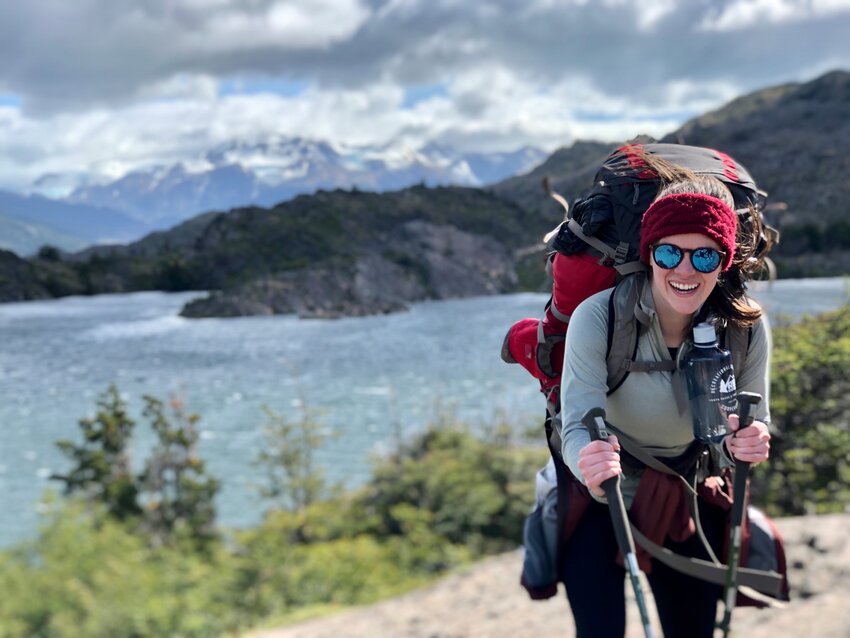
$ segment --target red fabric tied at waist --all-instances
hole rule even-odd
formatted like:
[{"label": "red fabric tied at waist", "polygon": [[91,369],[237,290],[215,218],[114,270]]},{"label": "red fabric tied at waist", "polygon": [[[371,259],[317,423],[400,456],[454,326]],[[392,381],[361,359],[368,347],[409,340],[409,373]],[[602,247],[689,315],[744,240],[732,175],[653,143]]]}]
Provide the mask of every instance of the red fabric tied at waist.
[{"label": "red fabric tied at waist", "polygon": [[[685,486],[679,477],[662,473],[646,467],[640,480],[629,514],[633,523],[645,536],[658,545],[663,545],[668,536],[673,541],[680,542],[685,540],[695,533],[696,529],[687,502],[688,495]],[[636,546],[636,552],[639,565],[646,574],[651,572],[651,557],[642,547]],[[618,563],[622,564],[623,557],[619,555]]]}]

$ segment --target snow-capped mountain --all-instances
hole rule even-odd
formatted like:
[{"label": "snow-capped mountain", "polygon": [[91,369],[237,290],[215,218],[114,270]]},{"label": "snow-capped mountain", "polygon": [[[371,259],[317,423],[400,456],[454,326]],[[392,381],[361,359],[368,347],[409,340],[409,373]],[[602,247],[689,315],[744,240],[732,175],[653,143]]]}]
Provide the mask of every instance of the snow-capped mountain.
[{"label": "snow-capped mountain", "polygon": [[543,150],[527,147],[510,153],[460,153],[446,146],[430,144],[416,150],[396,145],[381,147],[352,147],[299,138],[280,138],[260,143],[230,142],[209,151],[199,160],[135,171],[107,184],[79,186],[65,198],[66,202],[110,207],[157,227],[166,227],[205,211],[228,209],[252,204],[270,206],[298,195],[322,189],[351,188],[374,191],[396,190],[413,184],[482,186],[531,169],[545,157]]}]

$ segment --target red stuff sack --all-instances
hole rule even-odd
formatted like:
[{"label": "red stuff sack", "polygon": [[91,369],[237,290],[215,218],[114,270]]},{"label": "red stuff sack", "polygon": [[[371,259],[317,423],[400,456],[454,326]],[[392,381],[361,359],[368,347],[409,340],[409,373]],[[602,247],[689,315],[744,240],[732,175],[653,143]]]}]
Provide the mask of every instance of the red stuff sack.
[{"label": "red stuff sack", "polygon": [[557,402],[552,393],[559,387],[563,363],[565,337],[570,316],[581,301],[614,285],[616,272],[611,266],[600,265],[598,257],[586,254],[566,255],[555,252],[550,257],[549,265],[553,275],[553,293],[546,307],[543,319],[525,318],[513,324],[508,331],[503,342],[501,357],[507,363],[519,363],[540,382],[541,390],[553,404]]}]

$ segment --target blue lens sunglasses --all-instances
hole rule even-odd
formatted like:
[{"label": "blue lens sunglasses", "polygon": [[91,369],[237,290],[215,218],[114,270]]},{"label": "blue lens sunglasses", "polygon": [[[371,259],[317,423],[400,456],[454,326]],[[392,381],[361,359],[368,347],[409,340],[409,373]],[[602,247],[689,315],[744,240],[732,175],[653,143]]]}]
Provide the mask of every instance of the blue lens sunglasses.
[{"label": "blue lens sunglasses", "polygon": [[655,245],[652,249],[653,258],[658,266],[664,269],[675,269],[682,261],[685,254],[689,254],[691,263],[696,271],[706,274],[715,271],[720,265],[726,253],[709,247],[702,247],[694,249],[684,249],[673,244],[664,243]]}]

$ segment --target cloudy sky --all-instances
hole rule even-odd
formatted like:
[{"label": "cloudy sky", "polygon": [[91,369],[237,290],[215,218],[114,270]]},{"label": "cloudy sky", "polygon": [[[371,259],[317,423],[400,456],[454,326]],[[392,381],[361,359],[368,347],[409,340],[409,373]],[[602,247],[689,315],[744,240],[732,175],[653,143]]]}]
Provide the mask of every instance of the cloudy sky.
[{"label": "cloudy sky", "polygon": [[745,92],[779,83],[805,81],[834,68],[850,69],[850,0],[443,0],[29,0],[0,2],[0,188],[24,190],[43,173],[116,177],[134,168],[197,158],[212,146],[232,140],[259,141],[276,136],[304,136],[347,145],[448,143],[464,150],[512,150],[528,143],[551,151],[576,139],[622,140],[642,132],[659,135]]}]

